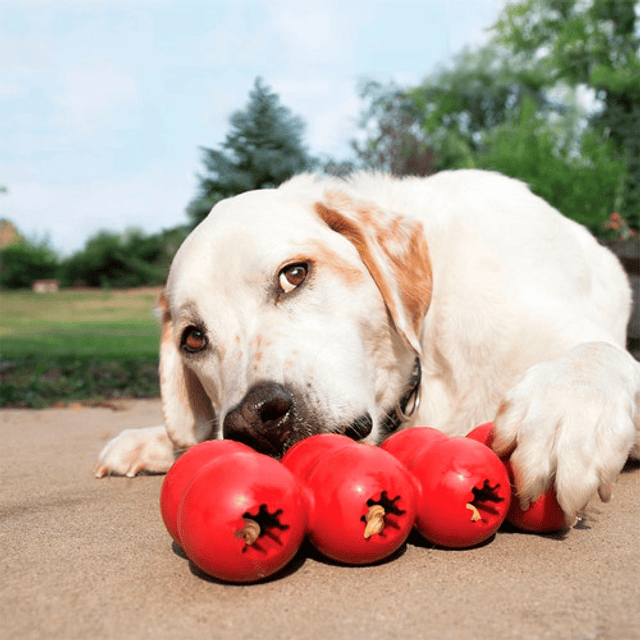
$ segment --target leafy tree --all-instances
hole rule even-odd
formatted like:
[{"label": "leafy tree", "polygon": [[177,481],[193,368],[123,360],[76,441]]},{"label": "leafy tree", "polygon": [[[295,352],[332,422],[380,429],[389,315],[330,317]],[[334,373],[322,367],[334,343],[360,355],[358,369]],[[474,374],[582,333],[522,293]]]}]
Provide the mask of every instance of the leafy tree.
[{"label": "leafy tree", "polygon": [[21,240],[0,250],[0,286],[10,288],[30,288],[35,279],[56,279],[59,263],[58,257],[47,241],[36,242],[27,240]]},{"label": "leafy tree", "polygon": [[167,273],[176,252],[188,235],[191,229],[187,224],[164,230],[158,234],[158,241],[160,245],[160,251],[157,260],[157,265],[163,269]]},{"label": "leafy tree", "polygon": [[314,163],[303,144],[304,121],[281,104],[278,95],[270,91],[261,78],[257,78],[245,108],[234,112],[229,119],[230,129],[220,149],[202,148],[206,175],[200,177],[200,193],[187,209],[188,214],[194,225],[202,220],[217,201],[246,191],[277,186],[296,173],[311,169]]},{"label": "leafy tree", "polygon": [[[383,85],[374,81],[368,81],[362,85],[359,92],[360,98],[369,101],[369,106],[361,113],[360,128],[366,133],[362,140],[351,140],[351,146],[357,158],[357,165],[366,169],[385,172],[396,176],[411,175],[425,176],[433,173],[436,156],[430,145],[422,127],[419,109],[412,97],[395,84]],[[345,173],[328,170],[328,173]]]},{"label": "leafy tree", "polygon": [[351,159],[337,159],[329,156],[325,156],[319,160],[319,165],[324,174],[331,177],[346,178],[356,170],[356,162]]},{"label": "leafy tree", "polygon": [[571,135],[539,114],[533,101],[525,100],[517,117],[494,128],[486,136],[484,146],[475,157],[476,166],[497,171],[526,182],[532,191],[578,222],[587,226],[595,233],[601,233],[606,220],[611,213],[619,190],[620,178],[625,172],[624,164],[613,156],[611,142],[603,141],[591,131],[584,132],[578,141]]},{"label": "leafy tree", "polygon": [[508,50],[492,42],[476,51],[466,50],[454,58],[453,63],[442,69],[410,92],[410,96],[422,114],[422,126],[440,156],[437,169],[476,166],[475,156],[486,144],[486,136],[496,127],[518,118],[524,103],[535,106],[535,111],[545,115],[558,110],[558,106],[551,101],[542,88],[512,60]]},{"label": "leafy tree", "polygon": [[401,88],[394,85],[383,86],[372,81],[364,85],[361,96],[370,103],[363,113],[360,125],[365,134],[365,140],[351,143],[360,162],[365,168],[379,169],[399,175],[425,175],[445,169],[477,166],[475,156],[484,145],[486,136],[493,128],[517,116],[523,100],[534,101],[538,109],[549,112],[556,108],[539,86],[522,76],[513,67],[507,50],[493,43],[476,51],[465,50],[448,65],[425,79],[420,85],[410,88]]},{"label": "leafy tree", "polygon": [[583,85],[592,88],[602,107],[592,116],[590,124],[599,135],[612,141],[615,155],[624,162],[626,172],[621,181],[621,207],[634,226],[640,225],[640,61],[637,56],[640,49],[640,26],[636,8],[637,0],[593,0],[586,2],[579,0],[518,0],[507,6],[497,25],[501,40],[525,66],[534,64],[540,85],[553,86],[561,81],[573,86]]},{"label": "leafy tree", "polygon": [[[613,136],[605,136],[578,100],[578,87],[548,72],[548,63],[541,54],[526,56],[514,53],[508,42],[501,38],[474,52],[465,51],[448,65],[427,78],[418,87],[402,88],[372,84],[364,95],[371,103],[362,118],[366,141],[353,144],[359,159],[364,166],[393,170],[398,148],[420,148],[428,155],[432,172],[446,169],[472,167],[496,170],[524,181],[536,193],[550,202],[565,214],[599,232],[612,212],[620,209],[622,188],[628,172],[628,165],[617,151]],[[400,162],[401,173],[414,173]],[[534,19],[531,29],[540,26]]]},{"label": "leafy tree", "polygon": [[87,241],[84,249],[64,261],[61,266],[61,276],[65,285],[82,285],[95,287],[130,287],[162,284],[166,278],[167,266],[163,254],[164,250],[159,235],[147,235],[138,229],[129,229],[123,234],[107,231],[101,231]]}]

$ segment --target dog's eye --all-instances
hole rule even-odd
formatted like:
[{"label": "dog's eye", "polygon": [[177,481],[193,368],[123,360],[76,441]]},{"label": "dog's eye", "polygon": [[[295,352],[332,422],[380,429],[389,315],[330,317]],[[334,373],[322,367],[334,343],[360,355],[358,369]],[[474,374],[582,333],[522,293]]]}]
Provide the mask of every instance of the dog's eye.
[{"label": "dog's eye", "polygon": [[181,343],[182,347],[187,351],[192,353],[196,353],[204,349],[207,345],[207,339],[203,331],[194,326],[190,326],[183,332]]},{"label": "dog's eye", "polygon": [[279,274],[279,286],[286,294],[294,290],[298,287],[305,281],[308,274],[308,265],[305,263],[296,263],[294,264],[288,265],[281,270]]}]

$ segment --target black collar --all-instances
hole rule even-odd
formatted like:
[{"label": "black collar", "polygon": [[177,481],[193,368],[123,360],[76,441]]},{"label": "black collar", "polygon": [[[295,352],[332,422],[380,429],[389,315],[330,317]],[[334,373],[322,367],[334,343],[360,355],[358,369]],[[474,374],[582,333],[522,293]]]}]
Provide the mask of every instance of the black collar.
[{"label": "black collar", "polygon": [[396,403],[395,407],[387,414],[381,425],[384,438],[397,430],[401,425],[409,419],[418,408],[420,400],[421,368],[420,358],[416,358],[411,376],[403,394]]}]

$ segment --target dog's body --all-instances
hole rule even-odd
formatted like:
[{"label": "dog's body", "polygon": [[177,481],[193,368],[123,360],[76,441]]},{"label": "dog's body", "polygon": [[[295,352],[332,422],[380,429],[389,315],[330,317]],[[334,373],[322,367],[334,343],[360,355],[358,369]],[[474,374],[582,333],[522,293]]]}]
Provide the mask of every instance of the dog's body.
[{"label": "dog's body", "polygon": [[514,449],[521,500],[525,504],[554,482],[561,505],[570,520],[597,489],[604,500],[628,456],[640,454],[640,366],[625,350],[625,334],[631,306],[629,285],[617,260],[580,226],[563,217],[518,182],[493,173],[461,171],[401,180],[363,173],[346,182],[301,175],[275,190],[254,191],[219,203],[181,247],[173,263],[162,302],[161,382],[165,427],[126,431],[109,443],[101,453],[96,472],[134,475],[139,471],[165,471],[174,459],[174,452],[209,438],[233,437],[276,456],[305,435],[336,430],[377,444],[396,426],[431,425],[453,435],[464,435],[478,423],[495,419],[498,452]]}]

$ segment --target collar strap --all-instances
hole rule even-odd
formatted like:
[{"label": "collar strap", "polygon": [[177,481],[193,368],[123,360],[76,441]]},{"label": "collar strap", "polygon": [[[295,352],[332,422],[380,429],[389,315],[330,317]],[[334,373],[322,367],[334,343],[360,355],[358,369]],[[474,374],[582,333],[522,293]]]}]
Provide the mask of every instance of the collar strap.
[{"label": "collar strap", "polygon": [[382,423],[382,429],[387,436],[395,431],[415,413],[419,406],[420,402],[421,366],[420,359],[416,358],[412,372],[405,391],[396,403],[394,408],[387,415]]}]

